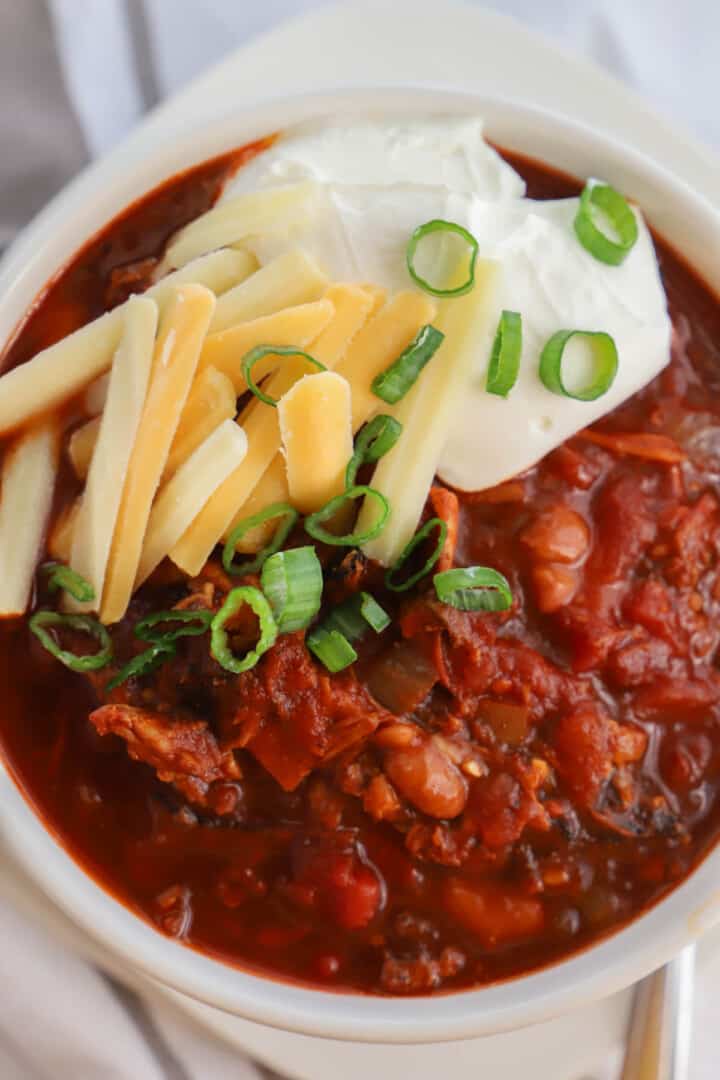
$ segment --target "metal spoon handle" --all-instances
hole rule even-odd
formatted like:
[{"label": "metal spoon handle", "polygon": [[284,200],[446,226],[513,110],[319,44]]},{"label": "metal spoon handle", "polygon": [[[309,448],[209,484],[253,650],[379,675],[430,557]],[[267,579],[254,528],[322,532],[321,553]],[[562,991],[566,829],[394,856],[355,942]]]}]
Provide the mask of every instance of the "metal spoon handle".
[{"label": "metal spoon handle", "polygon": [[629,1037],[628,1049],[622,1074],[622,1080],[688,1080],[693,1008],[695,962],[695,945],[686,948],[671,962],[641,983],[637,990]]}]

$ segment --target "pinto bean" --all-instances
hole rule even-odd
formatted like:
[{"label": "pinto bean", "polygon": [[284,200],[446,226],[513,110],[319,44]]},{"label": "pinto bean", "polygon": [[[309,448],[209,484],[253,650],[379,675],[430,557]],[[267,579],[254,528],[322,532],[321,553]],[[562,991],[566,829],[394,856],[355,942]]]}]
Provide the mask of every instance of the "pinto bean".
[{"label": "pinto bean", "polygon": [[413,806],[433,818],[444,819],[454,818],[463,811],[467,800],[467,783],[461,772],[431,737],[418,744],[386,751],[384,758],[385,771],[395,787]]},{"label": "pinto bean", "polygon": [[577,588],[577,576],[575,572],[561,566],[545,564],[534,567],[532,574],[532,578],[537,606],[542,613],[551,613],[558,610],[566,605],[572,600]]},{"label": "pinto bean", "polygon": [[587,553],[590,542],[590,532],[587,524],[581,515],[562,503],[559,503],[541,512],[522,534],[521,539],[539,560],[552,562],[573,563]]}]

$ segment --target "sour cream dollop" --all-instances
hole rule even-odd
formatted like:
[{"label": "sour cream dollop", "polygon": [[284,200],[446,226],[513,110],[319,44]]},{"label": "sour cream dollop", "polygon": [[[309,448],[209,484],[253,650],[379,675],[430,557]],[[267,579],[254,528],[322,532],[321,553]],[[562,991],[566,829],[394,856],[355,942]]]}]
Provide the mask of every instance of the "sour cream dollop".
[{"label": "sour cream dollop", "polygon": [[[489,326],[484,346],[479,348],[474,375],[444,450],[438,472],[444,481],[463,490],[483,490],[527,469],[572,435],[603,416],[648,384],[670,360],[671,326],[652,238],[638,212],[638,239],[622,266],[610,266],[595,259],[578,241],[572,225],[580,202],[575,198],[540,202],[523,199],[516,205],[500,208],[475,204],[470,227],[480,241],[482,254],[500,261],[503,271],[498,307],[522,313],[523,345],[518,379],[507,400],[485,392],[485,379],[495,326]],[[614,339],[619,355],[618,373],[607,393],[593,401],[580,401],[551,392],[540,380],[539,367],[542,346],[560,329],[603,331]],[[583,345],[569,345],[565,369],[583,365],[587,358]]]},{"label": "sour cream dollop", "polygon": [[[474,374],[453,425],[438,470],[443,481],[464,490],[483,490],[529,468],[568,437],[600,418],[651,381],[670,360],[671,324],[652,239],[639,211],[637,243],[619,268],[599,262],[581,246],[572,227],[579,200],[534,201],[526,198],[524,181],[484,139],[481,119],[440,117],[421,121],[362,121],[300,125],[281,135],[273,146],[240,170],[225,188],[223,199],[267,187],[311,180],[317,189],[311,214],[281,232],[254,237],[250,245],[262,264],[295,247],[309,252],[334,281],[372,282],[392,291],[413,287],[404,261],[408,239],[417,226],[436,217],[464,224],[478,239],[480,257],[497,260],[502,268],[502,283],[490,317],[478,341]],[[539,360],[543,345],[557,330],[605,331],[614,338],[619,354],[618,374],[608,392],[591,403],[551,393],[539,379]],[[486,393],[485,378],[492,341],[502,309],[520,312],[523,323],[523,347],[518,381],[506,400]],[[582,346],[568,346],[567,364],[583,365]]]}]

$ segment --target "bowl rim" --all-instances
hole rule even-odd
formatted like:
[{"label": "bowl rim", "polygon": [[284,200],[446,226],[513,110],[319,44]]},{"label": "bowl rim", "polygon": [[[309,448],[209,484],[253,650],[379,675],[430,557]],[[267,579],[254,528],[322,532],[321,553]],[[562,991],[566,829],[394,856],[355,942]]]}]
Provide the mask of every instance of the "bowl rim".
[{"label": "bowl rim", "polygon": [[[200,1001],[253,1021],[309,1035],[382,1043],[437,1042],[476,1037],[537,1023],[614,992],[643,977],[720,920],[720,846],[713,849],[685,881],[629,925],[581,951],[540,970],[476,990],[407,999],[325,991],[238,969],[165,937],[93,879],[66,850],[51,824],[43,821],[9,771],[0,770],[0,830],[8,847],[42,890],[104,947],[148,976]],[[640,153],[546,109],[447,87],[410,86],[330,89],[289,98],[265,99],[211,118],[188,134],[170,133],[151,153],[131,140],[85,171],[44,209],[10,249],[0,264],[0,342],[8,339],[43,287],[100,227],[131,202],[180,170],[268,133],[309,118],[380,113],[484,115],[489,139],[580,175],[593,175],[593,162],[603,164],[603,175],[637,197],[653,223],[719,293],[720,283],[720,225],[720,212],[688,185]]]}]

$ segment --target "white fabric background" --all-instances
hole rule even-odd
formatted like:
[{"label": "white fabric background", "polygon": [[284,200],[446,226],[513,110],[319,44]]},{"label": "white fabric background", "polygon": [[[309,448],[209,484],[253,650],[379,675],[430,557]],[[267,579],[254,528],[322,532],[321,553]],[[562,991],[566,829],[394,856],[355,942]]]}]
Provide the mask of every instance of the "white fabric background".
[{"label": "white fabric background", "polygon": [[[255,1080],[261,1073],[165,1007],[140,1005],[27,919],[11,904],[0,900],[0,984],[3,988],[3,1006],[0,1010],[0,1080],[206,1080]],[[324,1],[312,0],[48,0],[64,79],[90,157],[104,152],[133,127],[147,106],[184,85],[194,76],[257,33]],[[720,111],[717,107],[717,58],[720,45],[720,4],[715,0],[508,0],[485,5],[515,16],[593,58],[707,142],[720,146]],[[720,1068],[708,1060],[703,1066],[702,1080],[717,1080]],[[29,0],[0,0],[14,9],[16,21]],[[138,60],[138,31],[144,36],[145,54]],[[438,17],[442,19],[444,0],[438,0]]]},{"label": "white fabric background", "polygon": [[[717,107],[717,67],[720,44],[720,4],[715,0],[490,0],[484,6],[512,15],[593,58],[704,139],[720,145],[720,111]],[[100,152],[122,136],[141,113],[142,102],[129,86],[126,36],[120,31],[125,0],[49,0],[59,27],[73,27],[60,38],[72,97],[80,114],[92,151]],[[288,17],[322,5],[323,0],[127,0],[131,6],[142,5],[148,23],[159,91],[164,94],[174,91],[233,48]],[[88,44],[112,40],[112,49],[88,48]],[[438,16],[441,20],[445,0],[437,0]]]}]

